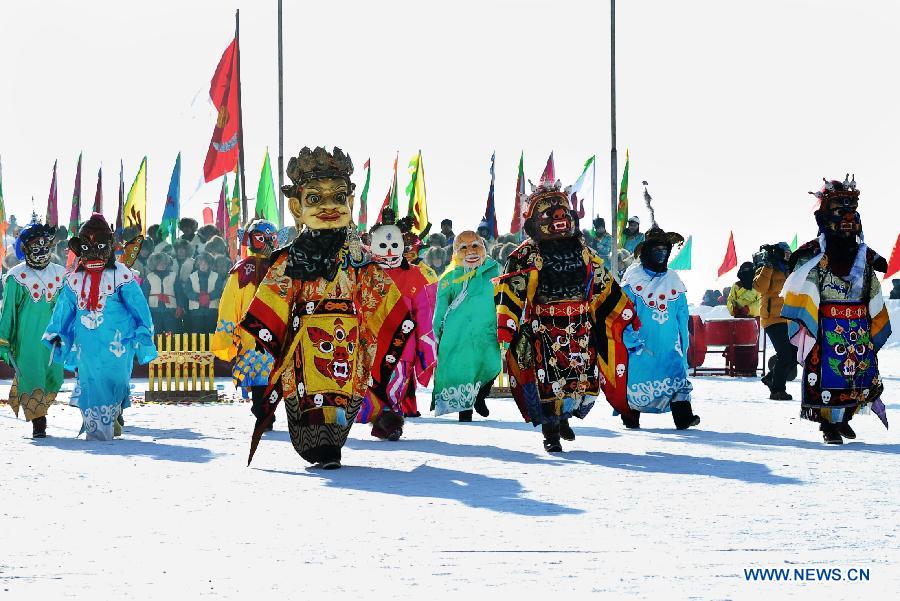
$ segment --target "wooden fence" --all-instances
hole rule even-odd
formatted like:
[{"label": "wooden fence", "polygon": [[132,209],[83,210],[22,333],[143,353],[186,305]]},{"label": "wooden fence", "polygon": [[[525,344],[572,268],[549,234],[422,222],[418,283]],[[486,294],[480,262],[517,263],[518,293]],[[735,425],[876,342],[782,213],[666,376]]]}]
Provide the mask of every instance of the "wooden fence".
[{"label": "wooden fence", "polygon": [[212,352],[208,350],[210,334],[160,334],[155,337],[159,356],[148,365],[149,387],[145,399],[152,402],[210,402],[219,400],[219,394],[216,388],[214,370],[215,358]]}]

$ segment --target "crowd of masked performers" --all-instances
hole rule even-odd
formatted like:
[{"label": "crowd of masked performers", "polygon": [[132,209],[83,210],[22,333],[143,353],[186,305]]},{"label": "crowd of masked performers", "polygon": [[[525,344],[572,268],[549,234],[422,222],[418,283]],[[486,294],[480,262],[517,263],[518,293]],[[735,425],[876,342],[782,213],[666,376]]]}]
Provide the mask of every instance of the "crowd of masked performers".
[{"label": "crowd of masked performers", "polygon": [[[305,148],[288,163],[285,194],[299,233],[279,249],[274,225],[261,219],[250,222],[244,232],[245,256],[225,276],[211,346],[217,356],[232,363],[234,381],[251,401],[256,420],[250,448],[250,461],[283,401],[292,444],[303,459],[326,469],[340,468],[342,447],[354,422],[368,423],[373,437],[394,441],[400,438],[407,418],[421,416],[415,389],[433,382],[431,409],[436,415],[456,414],[462,423],[489,414],[488,396],[505,363],[512,396],[524,420],[541,429],[544,450],[554,454],[575,438],[572,418],[584,419],[602,394],[625,428],[640,429],[642,413],[671,413],[675,429],[699,426],[688,375],[688,307],[684,282],[666,265],[682,237],[653,223],[632,248],[635,259],[617,280],[579,229],[579,216],[559,181],[542,181],[521,198],[526,240],[507,252],[503,266],[489,254],[485,239],[475,230],[452,235],[452,261],[440,275],[424,260],[423,225],[385,209],[372,229],[361,236],[351,219],[354,196],[352,159],[339,149]],[[109,440],[121,433],[133,359],[145,363],[155,358],[153,312],[128,262],[116,259],[114,234],[102,216],[94,214],[67,243],[78,259],[71,271],[51,261],[54,229],[34,221],[19,232],[14,251],[24,262],[8,272],[0,321],[0,357],[16,369],[9,402],[17,415],[21,408],[36,437],[45,436],[47,411],[61,387],[64,367],[78,374],[70,403],[80,409],[88,439]],[[818,423],[825,443],[836,444],[856,436],[849,423],[856,414],[871,411],[887,424],[876,355],[891,331],[877,273],[886,262],[863,242],[856,181],[825,181],[815,214],[820,236],[793,252],[776,245],[758,269],[739,273],[740,281],[766,297],[764,325],[778,352],[775,367],[763,378],[773,398],[784,399],[787,374],[798,362],[802,365],[801,416]]]}]

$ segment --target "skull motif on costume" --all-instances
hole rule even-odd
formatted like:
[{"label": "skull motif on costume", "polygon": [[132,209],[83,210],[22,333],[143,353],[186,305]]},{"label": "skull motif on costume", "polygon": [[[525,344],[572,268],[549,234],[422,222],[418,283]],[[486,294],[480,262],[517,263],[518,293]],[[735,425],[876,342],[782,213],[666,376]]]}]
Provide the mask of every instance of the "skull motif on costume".
[{"label": "skull motif on costume", "polygon": [[815,386],[818,380],[818,375],[815,373],[809,373],[807,376],[807,381],[810,387],[811,386]]},{"label": "skull motif on costume", "polygon": [[620,363],[621,364],[617,364],[616,369],[616,373],[617,377],[622,378],[625,374],[625,365]]},{"label": "skull motif on costume", "polygon": [[409,334],[415,328],[415,324],[412,320],[406,319],[401,325],[401,329],[404,334]]},{"label": "skull motif on costume", "polygon": [[622,311],[622,317],[625,321],[629,321],[632,319],[633,315],[633,311],[627,308]]},{"label": "skull motif on costume", "polygon": [[821,393],[822,402],[826,404],[830,403],[830,402],[832,395],[830,391],[826,390]]}]

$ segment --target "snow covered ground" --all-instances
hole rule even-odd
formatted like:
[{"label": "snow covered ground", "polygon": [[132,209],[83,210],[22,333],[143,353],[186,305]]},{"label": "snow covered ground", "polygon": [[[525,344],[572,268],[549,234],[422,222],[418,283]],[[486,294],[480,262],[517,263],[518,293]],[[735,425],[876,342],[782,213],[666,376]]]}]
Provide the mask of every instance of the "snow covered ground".
[{"label": "snow covered ground", "polygon": [[[703,417],[700,429],[677,433],[669,416],[646,416],[642,431],[625,431],[604,405],[576,425],[577,440],[555,457],[543,453],[540,434],[519,421],[512,401],[494,400],[491,418],[467,424],[432,416],[410,421],[401,442],[375,441],[357,424],[344,451],[344,469],[330,473],[311,469],[293,452],[281,414],[275,432],[266,435],[251,467],[245,466],[252,420],[248,405],[180,406],[140,405],[128,411],[124,438],[107,444],[74,439],[81,421],[77,410],[60,404],[50,410],[50,439],[31,441],[29,424],[14,420],[8,407],[0,407],[0,599],[334,599],[535,598],[548,600],[594,598],[691,599],[891,599],[900,591],[898,476],[900,472],[900,438],[871,415],[853,420],[860,439],[837,448],[823,446],[815,426],[798,418],[798,403],[767,401],[762,384],[752,379],[697,378],[694,410]],[[747,582],[743,570],[756,568],[836,568],[841,570],[842,581]],[[883,353],[889,416],[900,426],[900,348]],[[869,582],[848,581],[851,567],[869,570]],[[427,406],[428,392],[420,391],[420,404]]]}]

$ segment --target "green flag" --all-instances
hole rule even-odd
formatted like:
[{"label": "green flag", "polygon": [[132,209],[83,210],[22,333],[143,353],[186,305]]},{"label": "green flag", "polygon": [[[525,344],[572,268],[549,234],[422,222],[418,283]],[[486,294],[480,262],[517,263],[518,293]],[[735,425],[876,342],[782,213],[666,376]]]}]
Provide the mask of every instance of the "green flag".
[{"label": "green flag", "polygon": [[262,171],[260,177],[256,200],[256,204],[254,213],[257,218],[262,218],[272,222],[279,228],[281,227],[280,218],[276,205],[274,184],[271,169],[268,150],[266,150]]},{"label": "green flag", "polygon": [[367,213],[367,200],[370,184],[371,169],[370,166],[370,159],[368,159],[363,166],[366,170],[366,180],[361,195],[358,223],[357,226],[359,233],[364,233],[367,229],[367,222],[368,218]]},{"label": "green flag", "polygon": [[669,269],[678,270],[690,270],[692,267],[692,236],[689,236],[678,254],[672,259],[668,265]]},{"label": "green flag", "polygon": [[0,162],[0,224],[6,223],[7,219],[6,220],[5,205],[3,196],[2,179],[2,162]]},{"label": "green flag", "polygon": [[615,234],[618,238],[620,246],[624,245],[624,234],[629,211],[628,204],[628,180],[630,157],[626,149],[626,163],[623,172],[619,193],[619,197],[616,216],[616,229]]},{"label": "green flag", "polygon": [[798,234],[795,233],[795,234],[791,243],[790,244],[790,248],[792,252],[797,250],[798,246]]}]

